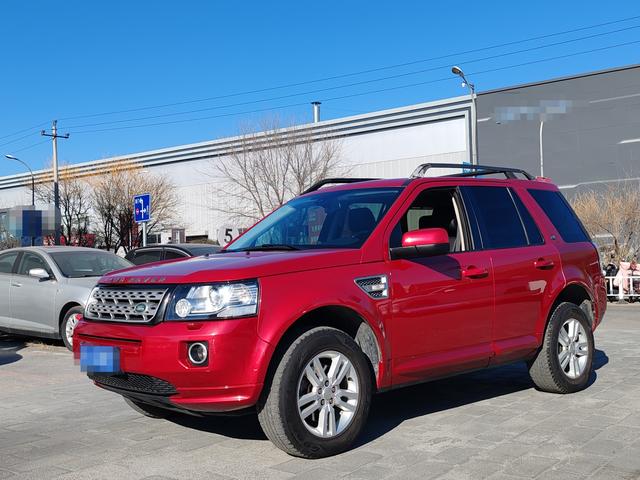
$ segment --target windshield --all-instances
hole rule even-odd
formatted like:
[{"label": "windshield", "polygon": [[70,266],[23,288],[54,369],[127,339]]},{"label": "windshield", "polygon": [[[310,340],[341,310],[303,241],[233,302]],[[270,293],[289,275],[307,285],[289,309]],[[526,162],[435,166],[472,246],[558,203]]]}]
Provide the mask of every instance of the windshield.
[{"label": "windshield", "polygon": [[401,188],[376,188],[374,189],[355,189],[334,191],[295,198],[277,210],[260,222],[230,246],[226,251],[241,251],[257,249],[285,249],[290,250],[320,248],[360,248],[398,196]]},{"label": "windshield", "polygon": [[92,251],[80,251],[70,251],[51,253],[50,255],[64,276],[69,278],[98,277],[115,270],[131,267],[133,264],[126,260],[114,254],[98,250]]}]

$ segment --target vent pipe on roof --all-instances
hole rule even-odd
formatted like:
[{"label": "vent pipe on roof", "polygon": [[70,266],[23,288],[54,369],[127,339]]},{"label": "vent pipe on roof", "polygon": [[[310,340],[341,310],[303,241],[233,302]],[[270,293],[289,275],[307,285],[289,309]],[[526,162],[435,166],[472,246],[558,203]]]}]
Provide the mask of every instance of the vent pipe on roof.
[{"label": "vent pipe on roof", "polygon": [[313,123],[318,123],[320,120],[320,108],[321,102],[317,101],[312,101],[314,102],[311,102],[313,109]]}]

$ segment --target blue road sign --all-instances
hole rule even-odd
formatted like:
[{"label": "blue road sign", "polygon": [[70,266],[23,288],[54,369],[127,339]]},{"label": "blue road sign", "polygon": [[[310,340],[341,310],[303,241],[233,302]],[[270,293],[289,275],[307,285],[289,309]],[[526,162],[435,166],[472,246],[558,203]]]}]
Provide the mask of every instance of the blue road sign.
[{"label": "blue road sign", "polygon": [[151,197],[149,193],[134,196],[134,218],[135,222],[140,223],[146,222],[150,220],[151,216]]}]

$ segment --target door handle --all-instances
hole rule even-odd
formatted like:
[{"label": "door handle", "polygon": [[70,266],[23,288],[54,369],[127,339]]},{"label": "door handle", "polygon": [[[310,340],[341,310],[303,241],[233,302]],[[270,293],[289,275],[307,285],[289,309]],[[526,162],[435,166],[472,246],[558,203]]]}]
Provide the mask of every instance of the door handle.
[{"label": "door handle", "polygon": [[554,264],[553,260],[547,260],[543,258],[540,258],[534,262],[534,266],[535,268],[544,270],[547,269],[551,269],[553,268],[555,264]]},{"label": "door handle", "polygon": [[21,283],[13,282],[11,282],[11,286],[16,287],[21,287],[22,285]]},{"label": "door handle", "polygon": [[483,269],[473,266],[469,266],[462,269],[461,272],[462,277],[466,278],[475,279],[484,278],[489,275],[488,269]]}]

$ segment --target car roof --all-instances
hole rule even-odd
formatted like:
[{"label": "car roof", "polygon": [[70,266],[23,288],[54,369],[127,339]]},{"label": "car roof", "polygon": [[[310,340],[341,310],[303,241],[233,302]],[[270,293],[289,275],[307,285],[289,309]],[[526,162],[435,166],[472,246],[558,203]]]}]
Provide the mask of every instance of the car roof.
[{"label": "car roof", "polygon": [[132,251],[136,251],[152,249],[165,248],[174,248],[183,250],[187,251],[194,248],[201,248],[206,247],[214,249],[221,248],[217,245],[206,243],[170,243],[168,244],[150,244],[144,247],[140,247],[130,250]]},{"label": "car roof", "polygon": [[112,253],[105,250],[98,249],[94,248],[85,247],[67,246],[29,246],[25,247],[17,247],[10,249],[1,251],[4,252],[11,251],[32,251],[42,253],[65,252],[72,252],[85,251],[94,252],[98,251],[106,253]]},{"label": "car roof", "polygon": [[361,181],[355,181],[347,183],[342,183],[330,184],[303,195],[312,195],[320,193],[335,191],[374,188],[402,188],[414,183],[433,183],[437,182],[450,181],[454,182],[459,181],[483,183],[492,182],[499,182],[509,185],[526,183],[529,184],[553,184],[549,179],[540,177],[533,180],[518,178],[498,178],[487,176],[478,177],[449,175],[441,175],[443,176],[405,178],[383,179],[364,179]]}]

